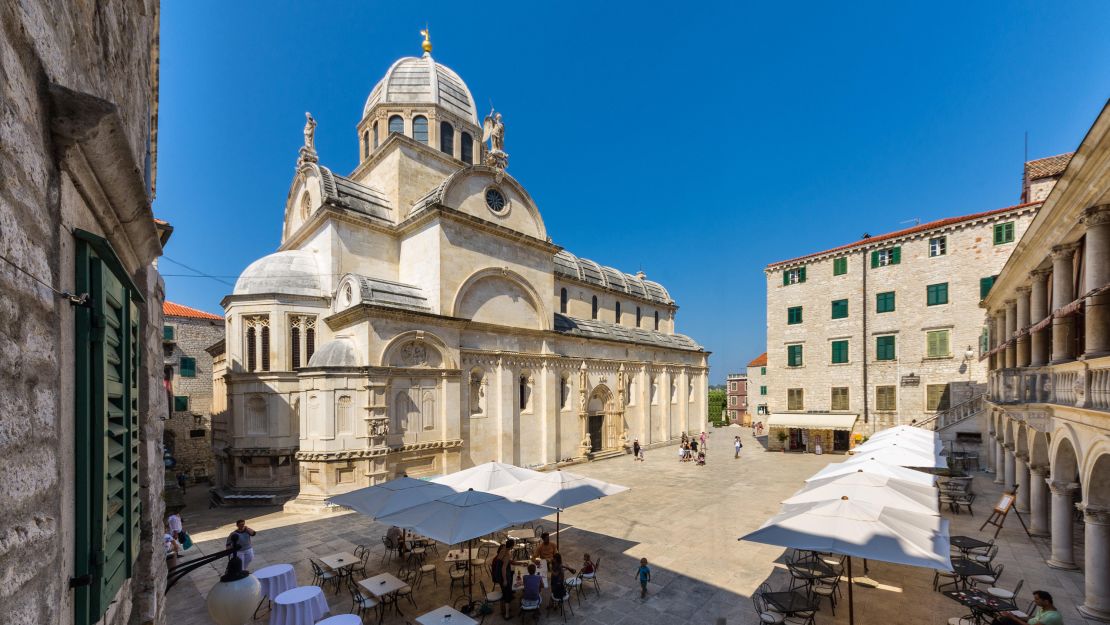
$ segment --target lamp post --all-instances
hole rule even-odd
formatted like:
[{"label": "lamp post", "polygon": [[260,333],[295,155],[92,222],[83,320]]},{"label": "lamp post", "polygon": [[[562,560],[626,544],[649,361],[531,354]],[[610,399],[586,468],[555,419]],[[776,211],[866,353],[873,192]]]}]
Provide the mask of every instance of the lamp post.
[{"label": "lamp post", "polygon": [[969,385],[971,382],[971,366],[975,353],[970,344],[964,352],[964,363],[967,370]]},{"label": "lamp post", "polygon": [[[259,581],[247,571],[243,570],[240,558],[233,552],[229,558],[226,572],[209,592],[207,598],[207,608],[212,619],[219,625],[244,625],[251,621],[261,596],[261,587]],[[237,543],[233,549],[238,550]]]}]

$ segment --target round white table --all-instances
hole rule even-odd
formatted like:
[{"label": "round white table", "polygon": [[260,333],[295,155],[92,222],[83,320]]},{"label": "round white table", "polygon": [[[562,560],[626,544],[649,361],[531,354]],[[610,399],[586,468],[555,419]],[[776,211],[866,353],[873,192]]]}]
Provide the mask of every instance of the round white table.
[{"label": "round white table", "polygon": [[272,600],[284,592],[297,586],[295,571],[291,564],[277,564],[262,568],[253,574],[259,580],[264,598]]},{"label": "round white table", "polygon": [[353,614],[342,614],[330,617],[329,617],[316,623],[316,625],[363,625],[363,622],[360,616]]},{"label": "round white table", "polygon": [[273,599],[273,605],[270,616],[270,625],[312,625],[328,613],[328,606],[321,588],[317,586],[302,586],[285,591]]}]

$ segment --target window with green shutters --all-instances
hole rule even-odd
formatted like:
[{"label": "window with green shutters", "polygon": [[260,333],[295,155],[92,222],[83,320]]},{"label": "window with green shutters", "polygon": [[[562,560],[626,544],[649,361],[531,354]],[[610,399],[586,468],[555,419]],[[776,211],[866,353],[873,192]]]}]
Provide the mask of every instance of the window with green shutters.
[{"label": "window with green shutters", "polygon": [[803,345],[788,345],[788,361],[787,365],[790,367],[799,367],[803,365]]},{"label": "window with green shutters", "polygon": [[993,243],[996,245],[1014,242],[1014,222],[997,223],[993,228]]},{"label": "window with green shutters", "polygon": [[196,362],[195,358],[189,357],[180,357],[179,372],[182,377],[196,377]]},{"label": "window with green shutters", "polygon": [[980,300],[984,299],[989,293],[995,282],[997,275],[986,277],[980,279]]},{"label": "window with green shutters", "polygon": [[927,305],[930,306],[939,305],[948,303],[948,283],[939,283],[937,284],[927,285]]},{"label": "window with green shutters", "polygon": [[804,266],[796,268],[783,271],[783,285],[786,286],[793,284],[804,283],[806,280],[806,269]]},{"label": "window with green shutters", "polygon": [[831,390],[831,410],[836,411],[845,411],[849,410],[849,387],[833,387]]},{"label": "window with green shutters", "polygon": [[879,313],[893,312],[895,309],[895,292],[885,292],[876,294],[876,312]]},{"label": "window with green shutters", "polygon": [[843,275],[847,273],[847,257],[842,257],[833,259],[833,276]]},{"label": "window with green shutters", "polygon": [[792,307],[788,308],[788,324],[792,325],[802,323],[802,306]]},{"label": "window with green shutters", "polygon": [[136,302],[142,300],[106,240],[77,229],[75,291],[90,294],[89,305],[74,307],[75,355],[74,388],[74,546],[74,624],[83,625],[100,621],[127,578],[131,578],[140,540],[139,457],[139,400],[140,310]]},{"label": "window with green shutters", "polygon": [[831,306],[831,318],[834,319],[848,318],[848,299],[834,300]]},{"label": "window with green shutters", "polygon": [[792,388],[788,390],[788,395],[787,410],[796,411],[804,410],[804,390],[800,388]]},{"label": "window with green shutters", "polygon": [[896,356],[895,347],[895,336],[884,336],[876,337],[876,359],[880,361],[888,361],[895,360]]},{"label": "window with green shutters", "polygon": [[762,365],[760,374],[762,375],[766,375],[766,367]]},{"label": "window with green shutters", "polygon": [[891,248],[876,250],[871,253],[871,268],[877,268],[887,266],[900,264],[900,246],[896,246]]},{"label": "window with green shutters", "polygon": [[178,412],[185,411],[189,410],[189,396],[174,396],[173,400],[173,409]]},{"label": "window with green shutters", "polygon": [[163,325],[163,341],[175,341],[175,330],[174,326],[170,325]]},{"label": "window with green shutters", "polygon": [[760,386],[760,395],[763,396],[767,395],[767,386]]},{"label": "window with green shutters", "polygon": [[949,393],[947,384],[933,384],[926,386],[926,411],[933,412],[947,410],[949,406]]},{"label": "window with green shutters", "polygon": [[831,364],[842,364],[848,362],[848,340],[839,340],[831,342]]},{"label": "window with green shutters", "polygon": [[877,386],[875,390],[876,406],[877,411],[896,411],[896,386],[892,385],[885,386]]},{"label": "window with green shutters", "polygon": [[951,356],[950,350],[949,331],[949,329],[930,331],[926,332],[927,344],[927,358],[941,358]]}]

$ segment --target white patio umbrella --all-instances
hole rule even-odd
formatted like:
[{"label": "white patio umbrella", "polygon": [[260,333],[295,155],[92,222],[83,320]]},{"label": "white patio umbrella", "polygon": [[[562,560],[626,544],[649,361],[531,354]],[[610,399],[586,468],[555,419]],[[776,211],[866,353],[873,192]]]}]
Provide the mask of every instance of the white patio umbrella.
[{"label": "white patio umbrella", "polygon": [[939,454],[943,447],[942,443],[937,439],[932,440],[915,437],[910,437],[899,435],[895,435],[877,439],[870,440],[852,449],[853,454],[859,455],[872,450],[885,448],[891,446],[898,446],[912,449],[928,453],[934,453]]},{"label": "white patio umbrella", "polygon": [[872,440],[882,439],[891,436],[904,436],[927,440],[934,440],[937,436],[936,432],[926,429],[912,426],[902,425],[897,426],[877,431],[869,437],[869,441]]},{"label": "white patio umbrella", "polygon": [[[474,539],[505,528],[549,515],[554,510],[549,507],[508,499],[500,495],[470,489],[424,503],[376,519],[380,522],[414,530],[428,537],[449,545],[467,542],[468,552]],[[468,592],[470,596],[472,583],[472,567],[468,566],[469,575]]]},{"label": "white patio umbrella", "polygon": [[930,516],[853,500],[845,496],[838,500],[784,505],[781,512],[767,521],[757,530],[738,539],[785,547],[831,553],[848,556],[849,622],[854,624],[854,606],[852,572],[852,557],[951,571],[948,521],[938,516]]},{"label": "white patio umbrella", "polygon": [[939,515],[937,492],[937,488],[872,473],[857,472],[834,476],[807,482],[806,486],[790,497],[784,500],[782,504],[795,504],[834,500],[840,500],[842,496],[846,496],[852,501],[860,501],[921,514]]},{"label": "white patio umbrella", "polygon": [[852,456],[845,464],[853,462],[860,458],[867,458],[905,467],[934,468],[944,468],[948,466],[946,458],[935,451],[926,450],[896,443],[863,451]]},{"label": "white patio umbrella", "polygon": [[470,489],[488,492],[542,475],[540,472],[509,464],[491,461],[466,469],[432,479],[432,482],[449,486],[460,492]]},{"label": "white patio umbrella", "polygon": [[856,473],[868,473],[885,476],[927,486],[934,486],[936,479],[935,475],[876,460],[864,456],[837,463],[831,463],[806,480],[806,483],[835,476]]},{"label": "white patio umbrella", "polygon": [[442,484],[410,478],[406,476],[380,484],[352,491],[328,498],[328,503],[349,508],[370,517],[375,518],[398,512],[407,508],[456,493],[455,489]]},{"label": "white patio umbrella", "polygon": [[556,540],[559,544],[560,511],[575,505],[627,491],[628,487],[613,484],[569,472],[558,470],[553,472],[541,473],[536,477],[508,486],[497,489],[493,492],[512,499],[557,508],[557,523]]}]

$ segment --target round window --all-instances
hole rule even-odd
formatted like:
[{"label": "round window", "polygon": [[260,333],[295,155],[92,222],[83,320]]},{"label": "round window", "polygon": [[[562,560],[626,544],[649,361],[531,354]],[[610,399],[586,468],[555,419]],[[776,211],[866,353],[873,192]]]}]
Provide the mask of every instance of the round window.
[{"label": "round window", "polygon": [[496,213],[502,213],[506,208],[507,204],[507,200],[499,189],[493,188],[486,189],[485,198],[486,204],[490,210]]},{"label": "round window", "polygon": [[341,301],[343,306],[347,307],[351,306],[353,299],[353,290],[352,286],[349,282],[344,288]]}]

